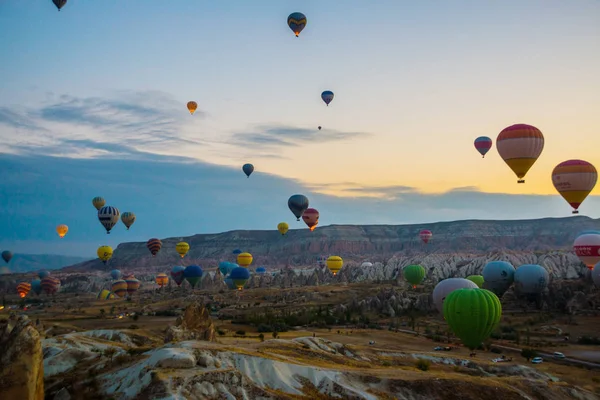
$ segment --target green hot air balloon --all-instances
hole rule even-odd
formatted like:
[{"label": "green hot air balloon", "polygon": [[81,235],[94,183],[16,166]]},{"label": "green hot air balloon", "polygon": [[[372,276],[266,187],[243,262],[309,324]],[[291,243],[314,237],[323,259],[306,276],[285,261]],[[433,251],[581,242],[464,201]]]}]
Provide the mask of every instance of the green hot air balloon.
[{"label": "green hot air balloon", "polygon": [[484,340],[488,338],[500,321],[502,310],[501,304],[499,298],[492,292],[485,289],[475,288],[464,288],[455,290],[448,295],[444,301],[443,305],[444,317],[455,335],[461,339],[464,345],[473,350],[479,347]]},{"label": "green hot air balloon", "polygon": [[484,279],[482,275],[471,275],[466,278],[466,279],[471,281],[476,284],[481,289],[484,283]]},{"label": "green hot air balloon", "polygon": [[414,288],[423,281],[426,273],[425,268],[420,265],[409,265],[403,268],[403,273],[404,277]]}]

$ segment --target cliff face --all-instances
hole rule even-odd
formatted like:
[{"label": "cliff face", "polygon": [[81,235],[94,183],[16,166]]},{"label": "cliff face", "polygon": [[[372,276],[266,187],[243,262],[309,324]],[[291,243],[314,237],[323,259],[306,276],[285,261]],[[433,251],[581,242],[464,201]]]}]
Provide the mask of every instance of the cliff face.
[{"label": "cliff face", "polygon": [[[396,255],[408,257],[426,254],[432,256],[439,254],[482,254],[503,250],[541,254],[557,250],[570,250],[574,239],[579,231],[600,228],[600,221],[587,217],[577,217],[506,221],[487,221],[473,220],[414,225],[366,225],[362,226],[336,225],[321,227],[312,232],[307,229],[290,230],[286,236],[282,236],[276,231],[233,231],[217,234],[204,234],[181,238],[162,239],[163,247],[156,257],[151,257],[145,243],[122,243],[116,249],[108,267],[113,266],[120,268],[176,265],[182,262],[175,251],[175,244],[181,240],[187,241],[191,248],[184,261],[185,265],[196,263],[206,266],[215,266],[220,260],[234,260],[233,249],[239,249],[252,253],[254,257],[253,266],[263,265],[269,267],[314,265],[316,257],[323,255],[340,255],[347,261],[357,262],[368,259],[372,262],[384,262]],[[102,271],[107,268],[98,259],[68,267],[69,271],[97,269]],[[421,242],[417,235],[421,229],[431,229],[434,235],[428,246]]]}]

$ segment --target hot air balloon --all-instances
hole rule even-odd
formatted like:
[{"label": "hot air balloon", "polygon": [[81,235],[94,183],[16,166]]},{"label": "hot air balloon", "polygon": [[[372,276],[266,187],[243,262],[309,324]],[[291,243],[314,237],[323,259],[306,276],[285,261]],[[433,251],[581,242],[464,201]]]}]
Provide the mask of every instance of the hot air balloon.
[{"label": "hot air balloon", "polygon": [[503,261],[492,261],[487,263],[483,269],[482,273],[484,280],[483,288],[490,290],[500,297],[509,289],[514,280],[515,269],[510,263]]},{"label": "hot air balloon", "polygon": [[110,234],[111,229],[116,225],[119,220],[120,214],[119,210],[117,208],[110,206],[103,206],[98,212],[98,218],[101,224],[103,225],[107,232],[107,234]]},{"label": "hot air balloon", "polygon": [[429,230],[421,230],[419,234],[420,239],[426,244],[428,243],[432,236],[432,232]]},{"label": "hot air balloon", "polygon": [[130,277],[125,280],[127,285],[127,292],[130,297],[136,292],[137,292],[141,284],[139,280],[134,277]]},{"label": "hot air balloon", "polygon": [[190,101],[187,103],[187,107],[190,113],[191,114],[193,115],[195,111],[196,111],[198,106],[196,102],[194,101]]},{"label": "hot air balloon", "polygon": [[448,278],[439,282],[435,287],[432,295],[433,297],[433,301],[438,311],[443,314],[443,305],[444,301],[449,294],[455,290],[459,289],[468,288],[477,288],[477,285],[473,282],[469,280],[462,278]]},{"label": "hot air balloon", "polygon": [[592,271],[591,276],[592,274],[592,279],[594,283],[597,287],[600,287],[600,263],[596,264]]},{"label": "hot air balloon", "polygon": [[68,226],[63,224],[56,226],[56,231],[60,238],[64,238],[68,231]]},{"label": "hot air balloon", "polygon": [[466,279],[471,281],[477,285],[477,287],[482,288],[484,283],[484,279],[482,275],[471,275],[466,277]]},{"label": "hot air balloon", "polygon": [[285,235],[288,231],[289,229],[289,225],[285,222],[281,222],[277,225],[277,229],[281,235]]},{"label": "hot air balloon", "polygon": [[114,299],[115,297],[115,295],[110,291],[106,289],[104,289],[100,291],[97,296],[97,299],[103,300]]},{"label": "hot air balloon", "polygon": [[237,256],[237,263],[240,267],[247,268],[252,264],[253,258],[251,254],[246,252],[247,253],[242,253]]},{"label": "hot air balloon", "polygon": [[482,158],[484,158],[486,153],[491,149],[492,145],[492,139],[486,136],[481,136],[477,138],[476,138],[474,142],[474,145],[476,149],[482,156]]},{"label": "hot air balloon", "polygon": [[127,292],[127,288],[128,286],[126,281],[124,280],[117,280],[112,283],[111,287],[111,291],[116,295],[121,298],[124,297]]},{"label": "hot air balloon", "polygon": [[288,16],[287,22],[290,29],[294,32],[296,37],[298,37],[300,33],[305,27],[307,23],[307,19],[305,15],[299,12],[294,12]]},{"label": "hot air balloon", "polygon": [[219,267],[218,267],[220,272],[223,276],[227,276],[237,265],[234,266],[234,264],[227,261],[223,261],[219,263]]},{"label": "hot air balloon", "polygon": [[500,301],[496,295],[492,292],[484,289],[476,288],[465,288],[452,291],[446,298],[443,305],[443,314],[451,329],[457,337],[459,337],[465,346],[472,350],[477,349],[485,339],[487,339],[497,326],[501,318],[502,310]]},{"label": "hot air balloon", "polygon": [[180,286],[184,279],[184,272],[185,268],[182,266],[174,266],[171,270],[170,274],[173,281],[178,285],[176,286]]},{"label": "hot air balloon", "polygon": [[136,218],[135,214],[132,212],[123,212],[121,216],[121,220],[128,230],[134,222],[135,222]]},{"label": "hot air balloon", "polygon": [[105,199],[99,196],[92,198],[92,203],[94,207],[98,210],[99,210],[104,206],[106,202]]},{"label": "hot air balloon", "polygon": [[97,250],[97,254],[99,259],[105,264],[109,261],[113,254],[113,249],[109,246],[103,245],[105,246],[100,246]]},{"label": "hot air balloon", "polygon": [[185,268],[184,273],[184,278],[189,282],[193,289],[195,287],[200,280],[203,274],[203,271],[200,266],[196,265],[190,265]]},{"label": "hot air balloon", "polygon": [[162,242],[158,239],[156,238],[152,238],[147,241],[147,247],[153,257],[159,252],[162,246]]},{"label": "hot air balloon", "polygon": [[237,255],[242,253],[243,252],[239,249],[234,249],[232,252],[232,254]]},{"label": "hot air balloon", "polygon": [[63,6],[64,7],[65,4],[66,6],[67,0],[52,0],[53,3],[57,8],[59,12]]},{"label": "hot air balloon", "polygon": [[38,277],[41,279],[43,279],[49,276],[51,274],[46,270],[42,270],[38,273]]},{"label": "hot air balloon", "polygon": [[317,262],[318,266],[322,268],[323,267],[327,265],[327,257],[323,256],[319,256],[317,259]]},{"label": "hot air balloon", "polygon": [[155,279],[156,282],[161,288],[168,284],[169,279],[167,275],[164,273],[158,273]]},{"label": "hot air balloon", "polygon": [[264,275],[266,273],[266,269],[265,268],[261,266],[261,267],[256,268],[256,273],[259,275]]},{"label": "hot air balloon", "polygon": [[31,283],[31,288],[34,292],[36,295],[40,295],[42,291],[41,280],[37,279],[33,279]]},{"label": "hot air balloon", "polygon": [[549,282],[549,275],[546,269],[539,265],[533,264],[525,264],[518,267],[515,272],[514,277],[515,290],[520,294],[533,295],[541,294],[547,286]]},{"label": "hot air balloon", "polygon": [[238,267],[231,271],[230,276],[231,280],[234,285],[238,290],[242,290],[244,286],[250,277],[250,273],[249,272],[246,268]]},{"label": "hot air balloon", "polygon": [[564,199],[570,204],[573,209],[572,213],[577,215],[579,207],[596,185],[597,181],[597,172],[594,166],[587,161],[579,160],[568,160],[557,165],[552,172],[552,181],[555,188]]},{"label": "hot air balloon", "polygon": [[2,259],[8,264],[13,257],[13,253],[7,250],[5,251],[3,251],[1,255]]},{"label": "hot air balloon", "polygon": [[121,277],[121,271],[117,269],[113,269],[110,274],[112,279],[115,280],[119,280]]},{"label": "hot air balloon", "polygon": [[318,130],[321,130],[323,128],[320,126],[318,126]]},{"label": "hot air balloon", "polygon": [[575,240],[573,246],[574,251],[579,258],[590,270],[594,268],[594,265],[600,262],[600,234],[596,233],[580,234]]},{"label": "hot air balloon", "polygon": [[26,282],[20,282],[16,287],[18,295],[22,298],[26,297],[26,296],[29,292],[31,289],[31,284]]},{"label": "hot air balloon", "polygon": [[303,220],[309,228],[311,232],[316,228],[319,222],[319,211],[313,208],[307,208],[302,215]]},{"label": "hot air balloon", "polygon": [[48,295],[54,294],[59,290],[60,284],[60,280],[57,278],[50,276],[44,277],[41,281],[42,290]]},{"label": "hot air balloon", "polygon": [[343,259],[339,256],[331,256],[327,258],[326,263],[327,266],[334,276],[336,276],[338,272],[342,269],[343,265]]},{"label": "hot air balloon", "polygon": [[288,200],[288,206],[289,208],[297,219],[299,221],[303,214],[309,207],[309,201],[307,197],[300,194],[296,194],[291,196]]},{"label": "hot air balloon", "polygon": [[188,252],[190,248],[190,245],[186,242],[178,242],[176,246],[176,251],[180,256],[183,259]]},{"label": "hot air balloon", "polygon": [[373,264],[370,262],[366,261],[361,264],[361,268],[368,268],[373,267]]},{"label": "hot air balloon", "polygon": [[247,163],[242,166],[242,169],[243,171],[247,176],[249,178],[251,174],[252,174],[254,170],[254,166],[251,164]]},{"label": "hot air balloon", "polygon": [[224,280],[224,282],[230,290],[236,289],[235,285],[234,285],[233,281],[230,276],[227,276]]},{"label": "hot air balloon", "polygon": [[524,183],[524,178],[526,174],[541,154],[544,147],[544,137],[541,131],[535,127],[524,124],[517,124],[508,127],[501,131],[496,140],[496,146],[499,153],[505,162],[517,176],[519,178],[518,183]]},{"label": "hot air balloon", "polygon": [[403,276],[414,288],[423,281],[426,273],[425,268],[420,265],[408,265],[403,268]]},{"label": "hot air balloon", "polygon": [[328,91],[323,91],[321,95],[322,100],[324,101],[327,106],[330,104],[334,97],[334,93],[332,91],[326,90]]}]

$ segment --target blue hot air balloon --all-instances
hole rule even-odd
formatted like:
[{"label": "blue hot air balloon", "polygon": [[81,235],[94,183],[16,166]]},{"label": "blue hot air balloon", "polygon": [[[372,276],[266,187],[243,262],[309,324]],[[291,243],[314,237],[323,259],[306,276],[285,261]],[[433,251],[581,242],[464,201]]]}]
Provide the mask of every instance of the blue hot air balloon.
[{"label": "blue hot air balloon", "polygon": [[300,194],[296,194],[291,196],[288,200],[288,206],[289,208],[297,219],[299,221],[303,214],[309,207],[309,201],[307,197]]},{"label": "blue hot air balloon", "polygon": [[246,283],[250,277],[250,274],[247,268],[238,267],[234,269],[233,269],[229,276],[233,282],[233,283],[238,290],[242,290],[243,287]]},{"label": "blue hot air balloon", "polygon": [[288,16],[287,22],[289,27],[294,33],[297,38],[300,33],[305,27],[307,23],[307,17],[302,13],[298,12],[294,12]]},{"label": "blue hot air balloon", "polygon": [[232,254],[237,255],[242,253],[242,250],[238,249],[234,249],[236,250],[233,250]]},{"label": "blue hot air balloon", "polygon": [[327,90],[327,91],[322,92],[321,96],[322,100],[326,103],[327,107],[330,104],[334,97],[334,93],[331,91]]},{"label": "blue hot air balloon", "polygon": [[184,279],[184,272],[185,268],[182,266],[174,266],[171,270],[170,274],[172,278],[178,286],[180,286]]},{"label": "blue hot air balloon", "polygon": [[38,277],[41,279],[43,279],[49,276],[51,274],[46,270],[41,270],[40,272],[39,270]]},{"label": "blue hot air balloon", "polygon": [[260,266],[261,267],[256,268],[256,273],[260,275],[264,275],[266,273],[266,269],[264,267]]},{"label": "blue hot air balloon", "polygon": [[42,291],[41,280],[37,279],[33,279],[31,283],[31,289],[38,295],[40,295]]},{"label": "blue hot air balloon", "polygon": [[120,270],[116,269],[113,269],[110,274],[113,280],[119,280],[122,274]]},{"label": "blue hot air balloon", "polygon": [[190,265],[185,268],[184,273],[184,278],[189,282],[193,289],[195,287],[200,280],[203,274],[203,271],[201,267],[197,265]]},{"label": "blue hot air balloon", "polygon": [[230,278],[229,276],[225,278],[224,281],[228,288],[232,290],[236,288],[231,277]]},{"label": "blue hot air balloon", "polygon": [[242,168],[243,171],[247,176],[249,178],[251,174],[252,174],[254,170],[254,166],[252,164],[246,163],[248,164],[244,164]]}]

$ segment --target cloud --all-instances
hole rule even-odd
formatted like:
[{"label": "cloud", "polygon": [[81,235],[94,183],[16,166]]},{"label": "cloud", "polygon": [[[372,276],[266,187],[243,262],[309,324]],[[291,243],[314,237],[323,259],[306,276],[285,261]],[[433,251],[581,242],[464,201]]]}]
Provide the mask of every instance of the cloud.
[{"label": "cloud", "polygon": [[29,130],[40,129],[39,125],[35,124],[32,118],[22,111],[18,110],[14,110],[10,108],[6,107],[0,107],[0,124],[3,124],[13,128],[19,129],[23,128]]},{"label": "cloud", "polygon": [[317,143],[321,143],[368,137],[371,133],[361,132],[346,132],[329,129],[320,130],[313,128],[309,129],[283,125],[263,125],[255,127],[251,132],[239,132],[232,135],[233,141],[243,145],[252,144],[259,144],[264,146],[279,147],[283,147],[296,146],[300,144]]},{"label": "cloud", "polygon": [[391,200],[399,198],[403,195],[410,193],[418,193],[417,189],[413,187],[400,185],[378,186],[367,186],[352,182],[343,182],[339,183],[308,185],[313,191],[339,197],[364,197],[381,198]]}]

